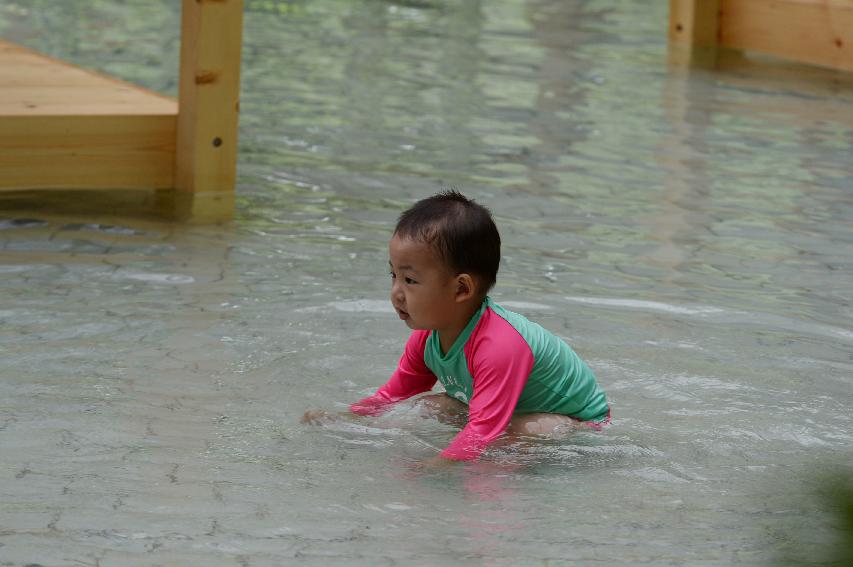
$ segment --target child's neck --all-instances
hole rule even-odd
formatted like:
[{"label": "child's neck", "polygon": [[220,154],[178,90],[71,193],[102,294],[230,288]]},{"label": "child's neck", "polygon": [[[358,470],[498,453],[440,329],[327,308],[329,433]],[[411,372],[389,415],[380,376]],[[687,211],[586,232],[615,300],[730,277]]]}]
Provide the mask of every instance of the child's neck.
[{"label": "child's neck", "polygon": [[477,300],[473,300],[464,304],[464,308],[460,309],[459,314],[452,326],[442,329],[438,329],[439,341],[442,354],[446,355],[454,344],[471,319],[481,306],[485,298],[482,298]]}]

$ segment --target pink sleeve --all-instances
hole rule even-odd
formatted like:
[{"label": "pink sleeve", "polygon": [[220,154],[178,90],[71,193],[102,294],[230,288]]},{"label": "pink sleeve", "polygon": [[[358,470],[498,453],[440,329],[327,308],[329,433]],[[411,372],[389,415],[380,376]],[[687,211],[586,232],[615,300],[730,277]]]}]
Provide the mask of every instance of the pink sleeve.
[{"label": "pink sleeve", "polygon": [[424,362],[424,350],[429,331],[414,331],[410,336],[406,344],[404,352],[399,361],[397,368],[385,385],[378,389],[376,393],[350,405],[350,411],[360,415],[379,415],[385,412],[391,404],[408,398],[431,389],[437,380]]},{"label": "pink sleeve", "polygon": [[492,314],[485,326],[466,347],[466,356],[473,381],[473,395],[469,405],[469,418],[466,426],[440,455],[455,460],[475,460],[491,442],[504,432],[509,423],[534,363],[533,355],[529,346],[513,327],[499,316]]}]

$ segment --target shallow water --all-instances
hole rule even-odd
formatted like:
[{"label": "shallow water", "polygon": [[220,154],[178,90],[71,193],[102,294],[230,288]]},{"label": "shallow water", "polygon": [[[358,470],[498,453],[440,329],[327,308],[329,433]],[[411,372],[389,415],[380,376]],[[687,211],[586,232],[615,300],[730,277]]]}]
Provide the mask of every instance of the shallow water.
[{"label": "shallow water", "polygon": [[[247,0],[237,218],[226,227],[188,227],[90,204],[91,192],[51,197],[62,206],[40,207],[31,195],[0,195],[0,479],[0,565],[350,565],[773,564],[789,559],[828,560],[839,527],[818,493],[824,475],[849,469],[853,455],[853,98],[849,76],[765,61],[754,67],[731,57],[721,70],[684,73],[666,67],[665,6],[602,1],[381,2],[377,0],[293,2]],[[613,404],[614,423],[603,432],[493,451],[481,463],[421,474],[410,467],[447,444],[455,430],[422,418],[406,403],[384,418],[312,428],[297,423],[306,408],[340,409],[380,385],[393,368],[407,333],[387,303],[386,240],[402,208],[450,183],[492,208],[506,244],[495,300],[538,321],[568,340],[596,371]],[[0,35],[173,95],[177,68],[178,3],[155,0],[121,2],[6,0],[0,2]]]}]

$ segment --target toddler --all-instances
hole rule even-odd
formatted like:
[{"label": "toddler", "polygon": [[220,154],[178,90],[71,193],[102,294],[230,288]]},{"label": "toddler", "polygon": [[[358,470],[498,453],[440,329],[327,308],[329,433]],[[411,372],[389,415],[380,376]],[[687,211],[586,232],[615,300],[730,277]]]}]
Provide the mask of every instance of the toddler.
[{"label": "toddler", "polygon": [[[464,418],[467,405],[467,420],[462,430],[434,461],[474,460],[505,431],[523,434],[547,434],[563,427],[582,422],[596,428],[609,421],[609,405],[591,370],[564,341],[521,315],[502,308],[486,294],[495,284],[500,258],[500,236],[488,210],[455,191],[447,191],[418,202],[401,215],[389,244],[392,306],[412,331],[395,373],[376,393],[352,404],[349,411],[361,415],[379,415],[392,404],[430,390],[438,380],[446,392],[422,397],[424,405],[440,418]],[[303,421],[313,421],[321,412],[307,412]]]}]

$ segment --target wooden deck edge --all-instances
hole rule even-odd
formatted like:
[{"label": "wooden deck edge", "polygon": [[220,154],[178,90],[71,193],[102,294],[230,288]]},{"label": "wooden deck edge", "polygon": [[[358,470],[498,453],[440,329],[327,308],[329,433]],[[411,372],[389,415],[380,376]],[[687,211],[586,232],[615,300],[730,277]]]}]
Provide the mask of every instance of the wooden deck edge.
[{"label": "wooden deck edge", "polygon": [[[12,54],[21,55],[39,61],[44,61],[48,66],[67,68],[87,77],[94,83],[107,84],[117,89],[133,91],[145,97],[157,100],[162,103],[166,103],[167,112],[178,114],[178,102],[176,98],[140,86],[105,73],[86,68],[45,54],[30,48],[4,40],[0,37],[0,61],[4,55]],[[62,88],[57,88],[57,92],[61,92]]]},{"label": "wooden deck edge", "polygon": [[65,116],[0,116],[0,190],[52,188],[72,189],[77,188],[174,188],[175,181],[176,115],[144,115],[88,116],[69,115]]},{"label": "wooden deck edge", "polygon": [[720,0],[720,46],[766,53],[789,59],[846,71],[853,71],[853,0]]},{"label": "wooden deck edge", "polygon": [[164,209],[177,218],[203,222],[224,221],[233,216],[236,170],[243,7],[243,0],[182,0],[180,87],[180,101],[109,76],[60,61],[24,47],[0,40],[0,75],[12,78],[0,87],[0,192],[40,190],[111,189],[154,189],[166,196]]},{"label": "wooden deck edge", "polygon": [[671,47],[670,60],[677,63],[713,62],[713,49],[718,47],[757,52],[803,63],[844,71],[853,71],[853,0],[670,0],[668,35]]}]

